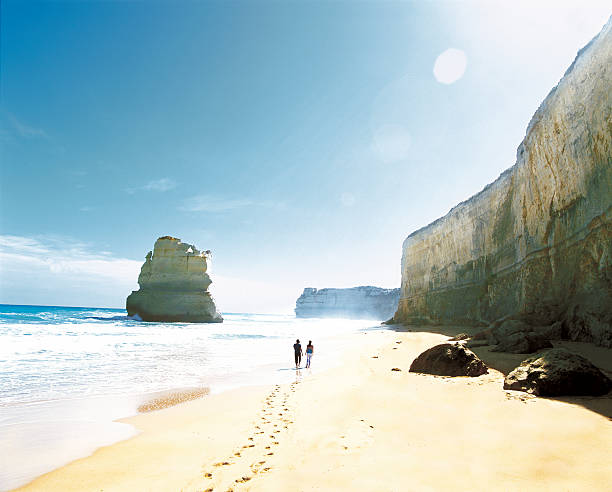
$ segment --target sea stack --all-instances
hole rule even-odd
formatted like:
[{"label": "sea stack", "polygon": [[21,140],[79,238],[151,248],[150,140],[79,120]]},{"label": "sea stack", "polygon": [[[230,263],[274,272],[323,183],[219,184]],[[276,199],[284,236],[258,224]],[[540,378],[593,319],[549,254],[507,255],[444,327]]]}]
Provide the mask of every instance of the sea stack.
[{"label": "sea stack", "polygon": [[527,128],[526,136],[518,148],[516,164],[476,195],[454,207],[447,215],[408,236],[403,245],[401,298],[394,319],[398,322],[414,322],[488,324],[503,317],[519,319],[533,326],[541,326],[561,322],[562,337],[612,348],[612,18],[593,40],[579,52],[575,60],[535,113]]},{"label": "sea stack", "polygon": [[154,249],[147,254],[138,279],[140,289],[131,293],[127,298],[126,307],[129,316],[138,317],[144,321],[183,322],[223,322],[222,317],[217,311],[214,301],[208,289],[212,281],[207,273],[207,260],[210,256],[210,252],[201,252],[194,246],[180,241],[180,239],[169,236],[162,236],[155,242]]}]

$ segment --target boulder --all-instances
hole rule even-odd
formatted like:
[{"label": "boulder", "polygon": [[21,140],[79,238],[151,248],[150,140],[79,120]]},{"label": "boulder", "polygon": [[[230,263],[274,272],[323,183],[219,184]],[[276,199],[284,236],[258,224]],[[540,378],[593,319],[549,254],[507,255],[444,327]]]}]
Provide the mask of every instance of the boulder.
[{"label": "boulder", "polygon": [[449,339],[449,341],[461,341],[466,340],[470,338],[470,335],[469,335],[465,333],[460,333]]},{"label": "boulder", "polygon": [[458,343],[453,344],[449,343],[445,343],[433,347],[420,354],[413,362],[410,367],[410,372],[415,372],[446,376],[479,376],[488,372],[487,366],[469,349]]},{"label": "boulder", "polygon": [[526,354],[533,353],[545,348],[553,348],[552,344],[545,335],[534,332],[517,332],[509,335],[502,339],[498,345],[490,350],[494,352],[524,353]]},{"label": "boulder", "polygon": [[533,328],[533,331],[543,336],[549,340],[560,340],[566,338],[564,332],[563,323],[560,321],[555,321],[552,325],[546,326],[538,326]]},{"label": "boulder", "polygon": [[588,342],[612,349],[612,295],[609,290],[604,284],[600,283],[593,286],[590,292],[582,296],[569,306],[564,316],[563,325],[564,331],[570,340]]},{"label": "boulder", "polygon": [[562,348],[555,348],[526,359],[520,365],[507,375],[504,381],[504,389],[523,391],[541,396],[587,395],[598,396],[608,393],[612,387],[612,381],[587,359]]},{"label": "boulder", "polygon": [[515,319],[507,319],[500,323],[494,323],[490,325],[487,335],[487,340],[490,345],[500,344],[503,340],[516,333],[532,331],[532,327],[523,321]]},{"label": "boulder", "polygon": [[206,271],[210,252],[201,252],[194,246],[180,241],[180,239],[169,236],[159,237],[155,243],[153,251],[147,254],[138,279],[140,290],[131,292],[126,301],[126,308],[130,317],[147,321],[180,322],[223,322],[222,317],[217,311],[214,301],[208,289],[212,282]]}]

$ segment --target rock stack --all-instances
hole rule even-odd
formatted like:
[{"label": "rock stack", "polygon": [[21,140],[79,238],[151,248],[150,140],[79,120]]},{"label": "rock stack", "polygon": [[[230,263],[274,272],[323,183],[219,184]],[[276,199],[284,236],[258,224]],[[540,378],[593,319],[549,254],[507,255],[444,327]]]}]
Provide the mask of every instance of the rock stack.
[{"label": "rock stack", "polygon": [[301,296],[297,299],[295,311],[297,317],[316,317],[325,318],[329,317],[344,318],[385,320],[392,316],[397,308],[399,297],[399,289],[387,289],[371,286],[360,286],[351,288],[327,288],[323,289],[305,288]]},{"label": "rock stack", "polygon": [[127,298],[126,307],[129,316],[146,321],[182,322],[223,322],[222,317],[217,311],[214,301],[207,289],[212,282],[207,272],[207,262],[210,252],[201,252],[194,246],[180,241],[180,239],[169,236],[159,237],[155,243],[153,251],[147,254],[138,279],[140,289],[131,293]]}]

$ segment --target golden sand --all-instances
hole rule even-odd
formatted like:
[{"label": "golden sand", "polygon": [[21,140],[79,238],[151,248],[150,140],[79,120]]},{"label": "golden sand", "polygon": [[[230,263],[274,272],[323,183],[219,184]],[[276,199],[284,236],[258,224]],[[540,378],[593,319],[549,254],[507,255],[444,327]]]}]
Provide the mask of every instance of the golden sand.
[{"label": "golden sand", "polygon": [[[341,366],[318,374],[298,376],[292,384],[240,389],[125,419],[143,432],[138,436],[102,449],[32,482],[23,490],[68,491],[165,491],[246,490],[269,491],[303,490],[400,491],[477,490],[490,491],[608,491],[612,480],[612,422],[605,416],[611,410],[611,398],[558,400],[533,397],[524,393],[502,390],[503,374],[495,370],[477,378],[449,378],[409,373],[410,362],[422,351],[448,338],[442,334],[380,331],[353,335],[346,341],[352,347]],[[496,355],[489,352],[489,364]]]}]

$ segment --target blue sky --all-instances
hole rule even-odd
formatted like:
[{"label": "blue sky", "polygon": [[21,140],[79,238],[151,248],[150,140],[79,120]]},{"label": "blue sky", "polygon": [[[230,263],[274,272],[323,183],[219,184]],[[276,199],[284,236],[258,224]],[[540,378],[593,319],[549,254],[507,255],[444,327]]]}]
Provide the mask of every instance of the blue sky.
[{"label": "blue sky", "polygon": [[[473,1],[353,2],[30,2],[2,0],[1,53],[0,302],[121,307],[135,284],[140,265],[158,236],[170,234],[214,252],[212,289],[222,311],[290,312],[303,287],[340,287],[366,284],[399,287],[401,244],[407,234],[446,213],[452,206],[474,194],[512,164],[531,115],[571,63],[577,51],[599,31],[612,12],[606,2],[477,2]],[[433,74],[437,58],[451,48],[462,55],[465,67],[446,67],[458,79],[446,84]]]}]

